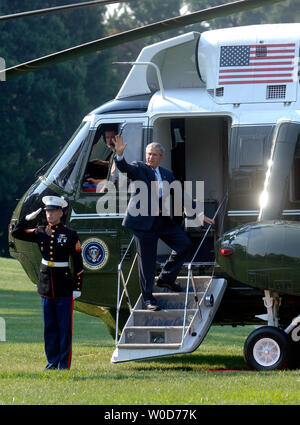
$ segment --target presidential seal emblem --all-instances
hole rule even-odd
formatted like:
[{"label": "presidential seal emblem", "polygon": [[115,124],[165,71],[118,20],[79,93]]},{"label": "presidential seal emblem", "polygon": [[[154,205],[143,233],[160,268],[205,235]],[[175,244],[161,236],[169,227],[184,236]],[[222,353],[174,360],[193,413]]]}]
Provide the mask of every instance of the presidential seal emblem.
[{"label": "presidential seal emblem", "polygon": [[104,267],[107,262],[109,257],[109,253],[108,248],[105,242],[100,239],[95,238],[91,238],[84,241],[82,245],[82,250],[83,262],[85,267],[90,270],[98,270]]}]

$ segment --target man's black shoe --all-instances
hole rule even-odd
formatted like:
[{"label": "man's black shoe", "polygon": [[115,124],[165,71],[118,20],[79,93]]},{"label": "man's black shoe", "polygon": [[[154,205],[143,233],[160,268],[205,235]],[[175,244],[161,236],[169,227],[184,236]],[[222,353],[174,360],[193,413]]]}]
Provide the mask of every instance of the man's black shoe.
[{"label": "man's black shoe", "polygon": [[162,309],[155,303],[157,302],[151,301],[145,301],[145,306],[147,310],[154,311],[159,311]]},{"label": "man's black shoe", "polygon": [[178,285],[174,283],[171,283],[165,282],[160,279],[158,279],[156,283],[156,286],[164,288],[167,288],[175,292],[182,292],[182,288]]}]

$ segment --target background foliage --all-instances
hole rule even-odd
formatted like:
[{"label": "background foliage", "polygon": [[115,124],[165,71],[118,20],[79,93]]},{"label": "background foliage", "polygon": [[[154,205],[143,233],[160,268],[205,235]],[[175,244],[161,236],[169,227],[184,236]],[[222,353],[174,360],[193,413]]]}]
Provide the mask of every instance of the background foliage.
[{"label": "background foliage", "polygon": [[[284,22],[299,22],[300,12],[293,7],[293,0],[287,0],[280,4],[230,16],[175,31],[125,44],[107,51],[90,55],[45,69],[2,83],[0,95],[0,139],[0,255],[8,256],[7,237],[7,227],[13,210],[17,201],[34,181],[34,172],[57,153],[68,140],[84,116],[93,109],[114,97],[129,69],[111,65],[114,60],[125,61],[135,59],[143,47],[151,43],[193,30],[201,32],[215,28],[250,24]],[[14,20],[1,23],[0,41],[0,56],[5,59],[7,67],[57,51],[112,34],[191,11],[202,9],[232,1],[218,0],[135,0],[128,5],[118,5],[108,14],[105,7],[95,7]],[[25,2],[21,0],[2,0],[0,6],[1,15],[71,3],[75,0],[32,0]]]}]

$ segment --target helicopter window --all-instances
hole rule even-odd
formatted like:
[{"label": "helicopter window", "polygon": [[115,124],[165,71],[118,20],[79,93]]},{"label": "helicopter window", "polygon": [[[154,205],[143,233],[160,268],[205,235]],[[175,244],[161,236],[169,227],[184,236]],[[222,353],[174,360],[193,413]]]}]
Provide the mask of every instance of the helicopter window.
[{"label": "helicopter window", "polygon": [[128,144],[125,151],[126,161],[129,162],[142,160],[144,148],[142,143],[143,139],[143,128],[142,123],[128,123],[123,127],[122,134],[125,142],[129,143]]},{"label": "helicopter window", "polygon": [[82,189],[86,192],[95,192],[99,193],[107,191],[107,180],[111,181],[117,188],[118,184],[118,172],[114,160],[114,154],[113,150],[114,146],[113,142],[113,138],[118,132],[123,135],[124,141],[128,141],[128,144],[126,148],[126,160],[129,162],[142,159],[142,123],[128,123],[119,131],[120,124],[102,124],[96,131],[88,161],[86,167],[83,180]]},{"label": "helicopter window", "polygon": [[263,140],[256,139],[255,137],[246,136],[240,138],[240,166],[263,165]]},{"label": "helicopter window", "polygon": [[118,132],[119,124],[101,124],[98,128],[94,136],[88,161],[86,166],[82,186],[84,192],[104,192],[106,187],[107,180],[113,173],[115,169],[114,160],[113,162],[114,137]]},{"label": "helicopter window", "polygon": [[236,168],[243,167],[262,167],[266,166],[270,153],[273,129],[272,126],[248,126],[246,127],[238,127],[233,129],[231,141],[232,139],[233,158]]},{"label": "helicopter window", "polygon": [[88,122],[83,122],[76,131],[71,138],[69,142],[58,158],[54,165],[51,167],[46,175],[47,179],[62,188],[69,192],[73,190],[77,175],[78,170],[80,163],[79,158],[82,151],[83,146],[89,131],[90,123]]}]

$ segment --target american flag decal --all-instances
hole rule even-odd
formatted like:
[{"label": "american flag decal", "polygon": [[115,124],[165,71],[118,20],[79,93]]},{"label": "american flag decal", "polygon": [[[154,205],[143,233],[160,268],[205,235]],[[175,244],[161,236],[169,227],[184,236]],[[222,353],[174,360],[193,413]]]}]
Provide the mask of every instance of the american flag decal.
[{"label": "american flag decal", "polygon": [[294,81],[293,77],[295,68],[295,43],[287,43],[283,44],[270,44],[225,46],[221,46],[218,85],[240,84],[279,83],[289,83]]}]

